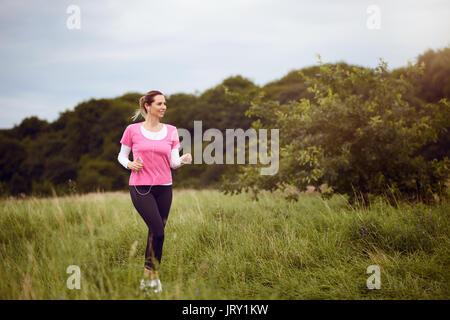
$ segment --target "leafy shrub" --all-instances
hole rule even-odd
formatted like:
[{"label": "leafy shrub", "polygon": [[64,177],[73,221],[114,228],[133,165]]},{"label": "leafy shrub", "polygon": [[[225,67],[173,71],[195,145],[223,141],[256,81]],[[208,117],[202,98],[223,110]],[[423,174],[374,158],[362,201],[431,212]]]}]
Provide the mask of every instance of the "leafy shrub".
[{"label": "leafy shrub", "polygon": [[[238,177],[225,179],[224,191],[233,193],[245,188],[251,188],[257,193],[259,189],[272,190],[289,184],[304,192],[309,184],[318,189],[324,182],[336,192],[348,195],[351,204],[359,194],[365,201],[369,201],[371,195],[387,195],[392,202],[399,197],[407,200],[418,199],[428,201],[434,201],[436,194],[447,197],[446,182],[449,176],[449,158],[427,160],[416,150],[431,141],[436,141],[438,135],[446,130],[450,123],[450,110],[448,101],[444,98],[437,103],[425,103],[419,99],[413,104],[403,97],[410,95],[413,88],[410,80],[421,76],[423,67],[410,64],[403,75],[393,77],[387,69],[387,65],[382,59],[376,68],[351,67],[345,64],[322,64],[319,57],[319,73],[314,76],[303,75],[309,86],[308,90],[314,94],[313,99],[304,99],[279,106],[278,102],[264,100],[264,93],[253,96],[247,114],[261,117],[251,125],[257,130],[261,128],[278,128],[280,137],[280,156],[278,173],[273,176],[264,176],[259,173],[260,165],[243,166]],[[239,95],[231,92],[232,97],[236,100]],[[249,97],[239,97],[244,100]]]}]

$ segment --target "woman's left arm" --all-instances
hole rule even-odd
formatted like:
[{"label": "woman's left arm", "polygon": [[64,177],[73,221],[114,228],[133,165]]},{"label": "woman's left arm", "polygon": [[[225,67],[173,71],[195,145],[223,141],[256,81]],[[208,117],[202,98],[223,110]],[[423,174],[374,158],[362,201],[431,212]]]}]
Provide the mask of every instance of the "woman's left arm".
[{"label": "woman's left arm", "polygon": [[171,168],[176,169],[182,166],[183,164],[179,155],[179,148],[173,148],[171,152],[171,162],[170,164]]},{"label": "woman's left arm", "polygon": [[176,169],[187,163],[190,163],[191,161],[191,157],[189,153],[184,155],[181,158],[179,155],[179,148],[173,148],[171,152],[171,168]]}]

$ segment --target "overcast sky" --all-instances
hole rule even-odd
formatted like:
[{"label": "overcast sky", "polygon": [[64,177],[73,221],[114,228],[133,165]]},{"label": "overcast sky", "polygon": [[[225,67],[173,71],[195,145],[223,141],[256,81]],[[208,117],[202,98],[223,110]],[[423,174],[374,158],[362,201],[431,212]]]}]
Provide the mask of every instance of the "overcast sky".
[{"label": "overcast sky", "polygon": [[[450,0],[420,1],[382,1],[350,0],[341,1],[233,0],[96,1],[64,0],[42,1],[0,0],[0,62],[1,66],[0,107],[2,112],[0,128],[11,128],[27,117],[34,115],[53,122],[63,110],[71,110],[79,103],[88,99],[117,97],[127,92],[146,92],[153,89],[159,90],[168,95],[181,92],[188,93],[201,92],[220,83],[226,77],[240,74],[259,85],[281,78],[292,70],[317,64],[316,54],[320,54],[324,62],[344,61],[348,63],[372,67],[376,66],[380,57],[387,61],[391,69],[406,65],[408,61],[415,62],[418,55],[429,49],[440,49],[450,45]],[[67,27],[76,25],[77,12],[67,10],[73,4],[79,8],[79,29]]]}]

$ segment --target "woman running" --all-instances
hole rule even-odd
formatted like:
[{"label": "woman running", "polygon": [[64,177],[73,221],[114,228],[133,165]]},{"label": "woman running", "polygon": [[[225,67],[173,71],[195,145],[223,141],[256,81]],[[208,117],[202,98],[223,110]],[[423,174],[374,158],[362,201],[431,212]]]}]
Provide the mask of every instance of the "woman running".
[{"label": "woman running", "polygon": [[[128,125],[120,141],[122,147],[117,159],[123,166],[131,171],[129,182],[129,187],[132,203],[148,227],[148,233],[147,244],[145,252],[144,277],[141,281],[140,286],[141,290],[153,289],[156,294],[163,289],[159,279],[157,267],[161,262],[164,237],[164,231],[172,201],[172,176],[170,168],[176,169],[184,164],[192,161],[191,154],[187,153],[180,157],[179,152],[180,143],[176,127],[159,121],[164,115],[167,107],[164,95],[160,91],[152,90],[139,99],[140,108],[136,112],[132,119],[136,120],[141,114],[145,121]],[[129,154],[132,149],[134,161],[129,161]]]}]

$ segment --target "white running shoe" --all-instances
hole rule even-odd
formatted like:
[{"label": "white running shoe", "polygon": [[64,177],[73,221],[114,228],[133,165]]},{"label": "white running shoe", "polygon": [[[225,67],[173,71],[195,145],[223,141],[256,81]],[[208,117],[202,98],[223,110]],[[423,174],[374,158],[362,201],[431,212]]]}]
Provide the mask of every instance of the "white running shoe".
[{"label": "white running shoe", "polygon": [[162,285],[159,279],[154,280],[152,281],[156,281],[156,288],[154,290],[155,293],[158,293],[162,291]]},{"label": "white running shoe", "polygon": [[140,289],[146,293],[147,296],[149,293],[149,291],[153,291],[154,293],[158,293],[162,291],[162,285],[159,279],[147,280],[141,279],[140,285]]}]

